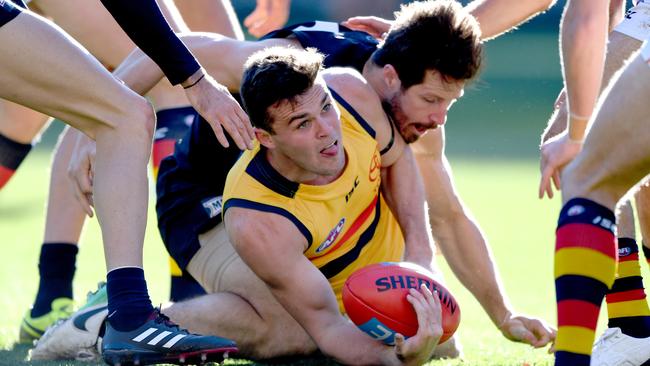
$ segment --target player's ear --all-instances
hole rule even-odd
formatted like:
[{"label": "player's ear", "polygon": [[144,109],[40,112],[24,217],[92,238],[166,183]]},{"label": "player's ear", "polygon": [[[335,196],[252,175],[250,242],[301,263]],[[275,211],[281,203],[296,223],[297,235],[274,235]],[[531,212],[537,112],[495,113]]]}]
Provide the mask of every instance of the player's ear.
[{"label": "player's ear", "polygon": [[271,137],[271,133],[263,129],[258,128],[254,128],[254,131],[257,139],[260,143],[263,146],[267,148],[273,148],[276,146],[275,145],[272,138]]},{"label": "player's ear", "polygon": [[401,80],[400,80],[396,70],[391,64],[385,64],[382,69],[383,77],[387,87],[391,90],[399,90],[401,87]]}]

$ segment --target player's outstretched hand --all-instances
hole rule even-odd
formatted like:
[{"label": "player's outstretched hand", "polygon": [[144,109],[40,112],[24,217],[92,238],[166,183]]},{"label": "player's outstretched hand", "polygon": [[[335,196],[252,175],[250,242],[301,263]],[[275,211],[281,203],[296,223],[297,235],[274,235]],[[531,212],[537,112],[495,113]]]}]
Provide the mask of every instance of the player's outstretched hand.
[{"label": "player's outstretched hand", "polygon": [[520,315],[510,315],[499,328],[505,337],[512,341],[526,343],[536,348],[544,347],[555,339],[556,331],[543,321],[539,319]]},{"label": "player's outstretched hand", "polygon": [[274,30],[281,28],[288,20],[290,9],[290,0],[257,0],[257,5],[253,12],[246,17],[243,22],[250,34],[258,38]]},{"label": "player's outstretched hand", "polygon": [[68,167],[68,175],[71,179],[73,192],[75,196],[88,216],[93,218],[93,201],[92,197],[93,183],[93,177],[96,149],[96,143],[81,132],[74,131],[78,134],[76,142]]},{"label": "player's outstretched hand", "polygon": [[199,113],[211,126],[218,140],[224,147],[230,146],[223,131],[225,129],[240,149],[253,149],[253,143],[252,142],[255,137],[250,121],[247,115],[241,107],[225,87],[219,84],[206,73],[204,71],[203,77],[195,84],[185,89],[188,100]]},{"label": "player's outstretched hand", "polygon": [[572,161],[582,148],[583,143],[570,140],[567,133],[563,132],[545,142],[541,147],[541,159],[540,164],[541,178],[538,193],[540,199],[544,197],[545,193],[549,198],[553,198],[553,189],[551,186],[551,180],[558,191],[560,188],[560,175],[561,171],[568,163]]},{"label": "player's outstretched hand", "polygon": [[407,299],[415,309],[419,326],[416,335],[406,340],[402,334],[396,334],[395,339],[395,351],[398,357],[403,360],[406,365],[420,365],[425,363],[429,360],[443,333],[442,324],[442,314],[440,300],[437,292],[432,293],[426,286],[422,285],[419,291],[415,289],[410,289]]},{"label": "player's outstretched hand", "polygon": [[389,30],[392,24],[392,22],[386,19],[381,18],[374,16],[355,16],[357,17],[352,17],[342,23],[345,26],[353,30],[362,31],[367,33],[379,40],[383,40],[386,34]]}]

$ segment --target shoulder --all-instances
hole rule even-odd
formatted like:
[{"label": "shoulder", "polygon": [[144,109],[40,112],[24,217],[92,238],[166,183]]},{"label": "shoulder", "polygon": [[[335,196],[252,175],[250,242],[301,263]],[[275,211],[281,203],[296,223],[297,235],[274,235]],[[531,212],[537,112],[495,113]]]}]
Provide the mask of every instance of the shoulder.
[{"label": "shoulder", "polygon": [[[379,150],[383,150],[388,147],[386,152],[390,151],[392,155],[396,154],[398,156],[403,144],[400,137],[393,129],[393,127],[387,115],[382,106],[381,100],[376,92],[360,73],[354,69],[346,68],[330,68],[325,71],[324,76],[326,83],[362,117],[375,132],[375,138],[379,146]],[[392,159],[383,160],[388,157],[384,155],[382,159],[382,165],[389,166]],[[398,143],[393,146],[393,138]],[[398,149],[391,147],[394,146]]]},{"label": "shoulder", "polygon": [[375,108],[381,109],[381,103],[376,93],[359,72],[352,68],[336,67],[326,69],[322,74],[328,86],[333,89],[351,105],[356,109],[361,109],[365,103],[369,103],[368,110]]}]

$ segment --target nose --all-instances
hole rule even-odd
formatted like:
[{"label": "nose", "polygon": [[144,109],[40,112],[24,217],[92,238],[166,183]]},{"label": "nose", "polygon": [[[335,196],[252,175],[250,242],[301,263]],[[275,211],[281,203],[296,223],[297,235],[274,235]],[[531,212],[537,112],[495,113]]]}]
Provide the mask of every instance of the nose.
[{"label": "nose", "polygon": [[445,108],[446,109],[441,109],[435,111],[429,115],[429,121],[436,126],[441,126],[445,124],[446,123],[447,115],[447,109]]},{"label": "nose", "polygon": [[317,117],[316,121],[318,128],[318,137],[321,138],[326,138],[332,135],[334,130],[334,127],[331,122],[327,118]]}]

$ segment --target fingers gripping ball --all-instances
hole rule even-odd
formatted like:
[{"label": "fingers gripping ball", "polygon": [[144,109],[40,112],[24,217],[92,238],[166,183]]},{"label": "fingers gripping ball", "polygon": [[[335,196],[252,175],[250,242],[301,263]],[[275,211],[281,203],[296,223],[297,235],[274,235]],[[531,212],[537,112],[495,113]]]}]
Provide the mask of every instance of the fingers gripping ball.
[{"label": "fingers gripping ball", "polygon": [[394,334],[399,333],[408,338],[415,335],[418,329],[417,317],[413,307],[406,298],[409,288],[420,288],[421,284],[425,284],[431,291],[438,291],[442,310],[442,323],[443,333],[440,343],[450,338],[456,330],[460,321],[460,308],[451,293],[439,283],[433,279],[433,275],[425,269],[414,264],[402,262],[400,263],[387,262],[370,265],[355,272],[347,279],[342,291],[342,298],[345,309],[351,321],[370,336],[387,344],[394,344]]}]

